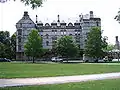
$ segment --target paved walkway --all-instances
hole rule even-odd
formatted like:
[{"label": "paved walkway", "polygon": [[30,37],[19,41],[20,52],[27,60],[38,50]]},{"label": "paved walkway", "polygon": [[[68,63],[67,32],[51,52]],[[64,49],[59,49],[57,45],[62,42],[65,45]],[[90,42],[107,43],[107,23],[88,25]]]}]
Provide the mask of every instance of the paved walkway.
[{"label": "paved walkway", "polygon": [[10,79],[0,79],[0,87],[15,86],[31,85],[36,85],[51,84],[58,84],[62,83],[75,82],[80,82],[85,81],[96,80],[111,79],[120,78],[120,72],[116,73],[111,73],[99,74],[85,75],[68,76],[51,77],[47,77],[35,78],[24,78]]}]

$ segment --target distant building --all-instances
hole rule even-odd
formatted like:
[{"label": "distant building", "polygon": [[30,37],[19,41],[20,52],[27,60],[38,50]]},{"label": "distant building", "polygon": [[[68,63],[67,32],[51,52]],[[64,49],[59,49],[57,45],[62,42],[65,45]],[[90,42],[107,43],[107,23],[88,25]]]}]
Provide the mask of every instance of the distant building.
[{"label": "distant building", "polygon": [[99,18],[94,17],[93,11],[90,11],[90,14],[88,14],[84,16],[83,15],[79,15],[79,19],[74,22],[69,22],[61,21],[60,18],[59,14],[58,16],[58,20],[55,21],[55,20],[51,23],[47,23],[43,24],[42,22],[38,22],[37,18],[37,14],[36,17],[36,23],[34,23],[31,19],[28,14],[28,12],[24,12],[24,14],[22,18],[22,19],[19,20],[16,24],[17,31],[16,48],[16,58],[19,59],[23,59],[25,58],[24,53],[24,43],[26,42],[28,34],[30,33],[32,29],[38,29],[39,31],[40,36],[43,38],[43,48],[52,49],[54,46],[55,41],[59,38],[66,35],[72,36],[76,42],[80,47],[82,49],[84,49],[85,43],[85,42],[87,39],[87,35],[91,28],[94,27],[101,27],[101,19]]},{"label": "distant building", "polygon": [[115,45],[115,49],[116,49],[120,50],[120,43],[118,39],[118,36],[114,37],[116,38]]}]

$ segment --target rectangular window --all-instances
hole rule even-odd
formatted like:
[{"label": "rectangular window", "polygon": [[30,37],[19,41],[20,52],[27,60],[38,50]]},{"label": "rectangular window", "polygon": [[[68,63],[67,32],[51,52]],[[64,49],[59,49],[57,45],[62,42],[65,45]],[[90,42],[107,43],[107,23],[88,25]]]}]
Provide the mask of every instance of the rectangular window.
[{"label": "rectangular window", "polygon": [[19,44],[18,49],[20,52],[22,48],[21,49],[21,45],[20,46]]},{"label": "rectangular window", "polygon": [[18,42],[20,43],[21,42],[21,38],[18,38]]},{"label": "rectangular window", "polygon": [[22,35],[22,30],[20,29],[18,29],[18,35]]}]

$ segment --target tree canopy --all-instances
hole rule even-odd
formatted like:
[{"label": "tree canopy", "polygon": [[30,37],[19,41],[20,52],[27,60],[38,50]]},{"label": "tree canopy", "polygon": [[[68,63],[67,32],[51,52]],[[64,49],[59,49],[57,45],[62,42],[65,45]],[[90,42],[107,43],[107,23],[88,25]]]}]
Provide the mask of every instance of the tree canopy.
[{"label": "tree canopy", "polygon": [[[42,6],[44,0],[19,0],[26,5],[31,5],[31,8],[35,9],[36,8]],[[7,2],[9,0],[0,0],[1,3]],[[13,0],[15,1],[17,0]]]},{"label": "tree canopy", "polygon": [[13,34],[11,38],[10,35],[11,34],[7,31],[0,31],[0,58],[6,58],[15,59],[16,47],[16,36],[14,35]]},{"label": "tree canopy", "polygon": [[103,54],[103,47],[104,49],[107,45],[105,41],[104,40],[106,39],[102,39],[101,32],[100,28],[96,27],[93,27],[88,34],[86,43],[85,48],[85,54],[90,57],[98,59],[96,58],[98,58],[102,56]]},{"label": "tree canopy", "polygon": [[120,23],[120,9],[114,19]]},{"label": "tree canopy", "polygon": [[43,48],[42,50],[42,39],[39,34],[38,31],[39,30],[32,30],[30,34],[28,35],[28,39],[24,46],[26,56],[31,56],[33,58],[33,62],[34,64],[34,59],[38,57],[39,57],[42,52]]},{"label": "tree canopy", "polygon": [[78,51],[78,47],[75,43],[71,36],[65,36],[61,37],[61,38],[57,40],[57,45],[56,43],[57,47],[56,45],[58,55],[61,55],[63,57],[72,57],[76,56]]}]

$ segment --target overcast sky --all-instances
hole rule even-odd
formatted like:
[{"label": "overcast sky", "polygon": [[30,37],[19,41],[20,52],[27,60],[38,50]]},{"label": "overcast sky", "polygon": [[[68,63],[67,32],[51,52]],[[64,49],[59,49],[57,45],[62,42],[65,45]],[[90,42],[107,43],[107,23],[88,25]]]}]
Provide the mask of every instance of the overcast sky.
[{"label": "overcast sky", "polygon": [[82,13],[85,14],[89,14],[89,11],[93,11],[95,16],[98,17],[100,17],[102,21],[101,23],[102,25],[102,30],[104,30],[103,35],[104,36],[108,36],[108,42],[113,43],[114,45],[115,41],[115,36],[119,36],[119,41],[120,39],[120,25],[116,20],[115,22],[114,18],[118,11],[120,7],[120,0],[45,0],[43,3],[42,7],[39,8],[34,10],[31,9],[30,6],[25,6],[23,3],[19,2],[21,0],[16,0],[16,2],[13,2],[13,0],[11,0],[6,3],[2,4],[0,2],[0,30],[4,30],[10,31],[11,36],[16,30],[15,24],[22,18],[24,11],[28,11],[30,16],[33,21],[35,21],[35,16],[37,13],[38,17],[38,21],[47,22],[52,22],[53,20],[57,20],[57,16],[59,13],[60,17],[60,20],[64,20],[67,22],[73,21],[74,22],[78,19],[80,14]]}]

